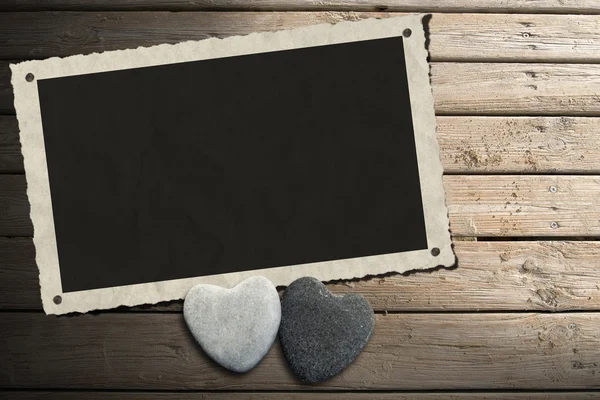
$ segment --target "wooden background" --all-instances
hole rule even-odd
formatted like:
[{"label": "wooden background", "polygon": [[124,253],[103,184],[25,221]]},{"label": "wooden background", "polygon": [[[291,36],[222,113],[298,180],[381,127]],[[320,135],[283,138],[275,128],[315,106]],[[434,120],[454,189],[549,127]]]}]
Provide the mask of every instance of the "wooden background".
[{"label": "wooden background", "polygon": [[[0,397],[20,399],[263,399],[409,399],[499,399],[600,399],[600,241],[600,93],[600,0],[364,0],[299,2],[292,0],[2,0],[0,10]],[[41,310],[29,212],[8,65],[13,60],[36,59],[273,30],[318,23],[386,16],[414,12],[430,12],[432,78],[448,205],[460,268],[330,285],[335,292],[365,294],[377,312],[374,337],[355,363],[340,375],[323,384],[308,386],[297,382],[286,367],[277,343],[255,371],[239,376],[220,369],[201,352],[184,326],[180,302],[71,316],[45,316]]]}]

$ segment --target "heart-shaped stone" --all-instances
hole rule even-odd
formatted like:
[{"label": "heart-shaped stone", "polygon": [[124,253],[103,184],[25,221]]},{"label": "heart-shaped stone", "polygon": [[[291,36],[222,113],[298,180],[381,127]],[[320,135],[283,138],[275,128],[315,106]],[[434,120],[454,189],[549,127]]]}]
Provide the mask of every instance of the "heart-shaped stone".
[{"label": "heart-shaped stone", "polygon": [[348,294],[341,296],[334,296],[317,278],[305,277],[294,281],[285,291],[282,302],[282,317],[279,332],[280,342],[285,356],[290,367],[299,378],[306,382],[314,383],[325,380],[336,375],[352,363],[370,339],[375,323],[373,310],[365,298],[357,294]]},{"label": "heart-shaped stone", "polygon": [[208,356],[224,367],[239,373],[247,372],[258,364],[267,353],[275,340],[281,319],[281,306],[278,293],[274,285],[264,277],[257,276],[246,279],[231,289],[205,284],[196,285],[188,293],[184,302],[184,318],[194,337]]}]

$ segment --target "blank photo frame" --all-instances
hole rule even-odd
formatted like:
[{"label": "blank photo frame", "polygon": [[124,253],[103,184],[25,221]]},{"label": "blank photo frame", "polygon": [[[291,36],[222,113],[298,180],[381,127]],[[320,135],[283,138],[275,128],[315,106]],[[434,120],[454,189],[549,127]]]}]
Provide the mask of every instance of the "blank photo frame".
[{"label": "blank photo frame", "polygon": [[50,315],[136,305],[183,298],[193,285],[204,282],[229,287],[252,275],[264,275],[276,285],[286,285],[305,275],[325,281],[454,265],[444,194],[422,16],[412,16],[321,25],[276,32],[44,60],[10,65],[23,152],[44,310]]}]

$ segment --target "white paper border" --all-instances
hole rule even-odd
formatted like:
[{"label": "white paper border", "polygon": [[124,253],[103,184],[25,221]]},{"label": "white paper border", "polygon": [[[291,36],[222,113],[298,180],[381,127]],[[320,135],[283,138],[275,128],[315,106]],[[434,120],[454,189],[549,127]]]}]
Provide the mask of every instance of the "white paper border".
[{"label": "white paper border", "polygon": [[[184,298],[188,290],[195,284],[206,283],[230,287],[251,276],[260,275],[267,277],[276,285],[286,285],[303,276],[313,276],[323,281],[355,278],[386,273],[453,265],[455,258],[452,249],[442,179],[443,172],[436,135],[433,98],[430,87],[422,14],[400,17],[318,25],[277,32],[255,33],[248,35],[134,49],[25,62],[10,66],[27,182],[27,193],[31,206],[31,219],[33,223],[36,260],[40,273],[41,294],[44,311],[48,314],[60,314],[143,304]],[[419,171],[429,249],[423,250],[256,270],[67,293],[62,292],[41,118],[36,80],[215,58],[400,36],[407,27],[413,32],[404,42]],[[436,258],[429,250],[435,246],[441,250]],[[24,78],[31,72],[35,78],[31,83]],[[59,305],[53,299],[58,295],[62,297]]]}]

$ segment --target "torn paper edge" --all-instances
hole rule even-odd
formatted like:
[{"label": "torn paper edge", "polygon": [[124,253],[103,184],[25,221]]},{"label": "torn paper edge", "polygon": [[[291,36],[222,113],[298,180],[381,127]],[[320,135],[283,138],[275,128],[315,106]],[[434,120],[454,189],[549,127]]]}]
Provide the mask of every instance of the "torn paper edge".
[{"label": "torn paper edge", "polygon": [[[27,193],[31,207],[31,218],[34,228],[34,242],[39,273],[43,307],[46,314],[60,314],[160,302],[184,298],[188,290],[196,284],[207,283],[230,288],[250,276],[259,275],[267,277],[276,285],[286,285],[303,276],[312,276],[322,281],[359,278],[364,276],[453,265],[456,260],[452,250],[442,177],[443,172],[436,135],[434,106],[429,77],[428,53],[425,47],[425,34],[422,21],[424,15],[407,16],[317,25],[276,32],[257,33],[220,39],[214,38],[199,41],[160,45],[151,47],[31,61],[10,65],[27,183]],[[413,32],[404,41],[404,47],[427,236],[428,249],[405,252],[214,275],[65,293],[62,290],[38,93],[36,80],[68,76],[226,57],[400,36],[406,28]],[[431,254],[432,247],[440,250],[438,257]],[[28,73],[34,74],[33,82],[25,80]]]}]

